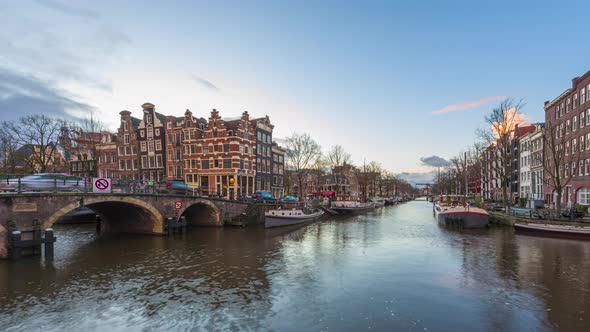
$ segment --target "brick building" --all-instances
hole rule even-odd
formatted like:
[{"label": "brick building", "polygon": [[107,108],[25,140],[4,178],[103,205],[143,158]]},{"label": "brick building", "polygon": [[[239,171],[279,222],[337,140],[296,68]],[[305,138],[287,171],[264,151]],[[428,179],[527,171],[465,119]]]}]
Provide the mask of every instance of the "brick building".
[{"label": "brick building", "polygon": [[256,185],[255,190],[260,191],[271,191],[271,187],[273,183],[272,174],[272,134],[274,127],[271,123],[269,118],[267,115],[266,117],[252,120],[252,125],[254,125],[256,129]]},{"label": "brick building", "polygon": [[[182,140],[182,156],[183,164],[182,168],[184,173],[184,180],[191,188],[198,188],[197,176],[201,160],[198,152],[199,140],[201,140],[207,126],[207,120],[200,118],[196,118],[190,110],[186,110],[181,125],[182,132],[180,136]],[[176,132],[174,136],[175,141],[177,142],[179,136]]]},{"label": "brick building", "polygon": [[158,182],[166,179],[166,170],[164,162],[164,157],[166,153],[164,141],[165,133],[164,125],[165,121],[165,116],[155,111],[155,106],[150,103],[144,103],[142,106],[143,117],[138,127],[139,154],[140,168],[140,179],[147,181],[154,181]]},{"label": "brick building", "polygon": [[[571,179],[562,194],[562,204],[569,206],[575,203],[590,205],[590,144],[588,144],[590,140],[590,70],[583,75],[572,79],[571,88],[567,89],[552,101],[546,101],[544,105],[546,127],[552,131],[555,138],[565,152],[562,165],[555,165],[564,179]],[[549,174],[545,172],[545,183],[544,190],[547,203],[551,205],[555,203],[557,195],[555,191]],[[545,142],[545,155],[550,158],[552,152],[547,147],[549,142]]]},{"label": "brick building", "polygon": [[240,118],[236,120],[226,121],[221,118],[218,111],[214,109],[203,132],[203,138],[197,139],[196,156],[200,161],[200,166],[197,161],[197,168],[192,170],[187,176],[187,181],[192,187],[196,187],[205,195],[218,195],[229,199],[252,195],[255,190],[256,160],[255,152],[256,142],[256,126],[251,123],[248,112],[244,112]]},{"label": "brick building", "polygon": [[101,132],[101,138],[100,143],[96,144],[97,162],[97,175],[101,177],[119,179],[121,174],[118,169],[117,146],[117,135],[107,132]]},{"label": "brick building", "polygon": [[285,150],[273,142],[271,151],[272,157],[272,169],[271,173],[272,177],[271,192],[273,196],[279,198],[283,197],[285,192],[284,185],[284,164]]},{"label": "brick building", "polygon": [[127,179],[136,180],[140,178],[139,170],[138,147],[138,136],[137,131],[141,120],[131,116],[131,112],[124,110],[119,113],[121,117],[121,122],[117,132],[116,147],[117,145],[118,173],[117,179]]}]

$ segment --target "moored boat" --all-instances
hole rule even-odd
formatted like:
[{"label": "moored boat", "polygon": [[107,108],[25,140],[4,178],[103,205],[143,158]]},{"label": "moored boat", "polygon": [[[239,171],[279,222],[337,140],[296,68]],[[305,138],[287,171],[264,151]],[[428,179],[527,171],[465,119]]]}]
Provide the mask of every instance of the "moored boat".
[{"label": "moored boat", "polygon": [[385,204],[385,200],[381,198],[374,198],[370,200],[374,203],[374,206],[375,208],[379,207],[383,207]]},{"label": "moored boat", "polygon": [[470,229],[471,228],[484,228],[488,226],[489,220],[489,215],[487,211],[483,209],[471,206],[468,204],[461,205],[457,199],[461,196],[442,196],[440,200],[434,203],[434,215],[438,222],[446,226]]},{"label": "moored boat", "polygon": [[306,213],[301,209],[292,208],[294,209],[273,209],[265,212],[265,228],[279,227],[292,225],[310,222],[317,220],[323,216],[324,211],[315,211],[310,213]]},{"label": "moored boat", "polygon": [[514,225],[515,230],[520,232],[525,233],[542,236],[553,237],[557,237],[570,238],[590,240],[590,227],[567,225],[538,224],[528,223],[530,224],[516,223]]},{"label": "moored boat", "polygon": [[335,211],[341,214],[352,213],[358,213],[372,210],[376,207],[373,202],[369,202],[347,201],[333,201],[330,206],[331,210]]}]

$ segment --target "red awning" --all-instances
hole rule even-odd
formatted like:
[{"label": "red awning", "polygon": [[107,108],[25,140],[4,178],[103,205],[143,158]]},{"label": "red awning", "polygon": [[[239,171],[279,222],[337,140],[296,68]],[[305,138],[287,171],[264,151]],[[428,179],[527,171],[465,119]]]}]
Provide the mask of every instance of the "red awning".
[{"label": "red awning", "polygon": [[322,191],[320,192],[312,192],[312,195],[317,196],[323,196],[332,197],[336,197],[336,192],[334,191]]}]

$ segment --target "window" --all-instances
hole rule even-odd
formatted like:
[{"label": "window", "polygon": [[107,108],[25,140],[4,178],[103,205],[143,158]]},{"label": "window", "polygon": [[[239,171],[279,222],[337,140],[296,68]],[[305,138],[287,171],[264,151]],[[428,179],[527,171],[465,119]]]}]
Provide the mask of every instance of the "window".
[{"label": "window", "polygon": [[146,123],[150,124],[152,122],[152,118],[151,114],[146,114]]},{"label": "window", "polygon": [[577,122],[577,116],[574,116],[573,119],[573,126],[572,131],[576,131],[577,127],[578,127]]},{"label": "window", "polygon": [[120,170],[124,170],[125,166],[125,162],[124,160],[120,160],[119,170],[120,168]]},{"label": "window", "polygon": [[577,197],[577,203],[584,205],[590,205],[590,190],[587,188],[581,188],[578,190]]},{"label": "window", "polygon": [[580,91],[580,104],[582,104],[586,102],[586,89],[584,88],[583,87]]},{"label": "window", "polygon": [[125,134],[124,137],[124,142],[125,144],[129,144],[130,142],[130,138],[129,134]]},{"label": "window", "polygon": [[584,161],[582,160],[580,160],[579,163],[578,175],[581,176],[585,175],[584,174]]},{"label": "window", "polygon": [[201,169],[209,169],[209,160],[201,160]]},{"label": "window", "polygon": [[579,123],[580,121],[580,128],[583,128],[585,125],[585,112],[581,112],[579,116],[580,119]]},{"label": "window", "polygon": [[219,160],[214,160],[214,168],[219,168],[220,162],[219,164]]},{"label": "window", "polygon": [[231,168],[232,164],[232,163],[231,159],[224,159],[223,162],[223,167],[224,169],[228,169]]},{"label": "window", "polygon": [[585,162],[585,175],[590,175],[590,159],[586,159]]},{"label": "window", "polygon": [[134,159],[132,161],[132,169],[138,169],[137,165],[137,161],[138,160]]},{"label": "window", "polygon": [[257,140],[261,141],[262,139],[262,133],[259,131],[257,131]]},{"label": "window", "polygon": [[150,168],[154,168],[155,166],[155,160],[154,156],[150,156],[149,159],[149,166]]},{"label": "window", "polygon": [[172,129],[172,122],[167,122],[167,129]]},{"label": "window", "polygon": [[209,152],[209,147],[207,146],[203,146],[202,149],[204,154],[208,154]]},{"label": "window", "polygon": [[153,129],[152,127],[148,127],[147,130],[147,139],[149,140],[153,139]]},{"label": "window", "polygon": [[143,140],[140,144],[140,150],[143,152],[147,151],[146,150],[146,142],[144,141]]},{"label": "window", "polygon": [[142,168],[147,168],[148,166],[147,160],[147,156],[142,156],[141,163]]},{"label": "window", "polygon": [[160,129],[155,129],[155,134],[156,136],[160,136]]},{"label": "window", "polygon": [[218,137],[218,131],[217,130],[213,130],[213,137]]},{"label": "window", "polygon": [[124,154],[124,148],[122,147],[118,147],[118,154],[119,156],[123,156]]},{"label": "window", "polygon": [[131,168],[131,160],[126,160],[126,169],[130,170]]},{"label": "window", "polygon": [[132,155],[136,155],[137,153],[137,148],[136,146],[132,146],[131,150],[132,148]]},{"label": "window", "polygon": [[230,148],[230,145],[228,144],[224,144],[223,146],[223,150],[225,153],[229,152]]},{"label": "window", "polygon": [[162,169],[163,165],[162,155],[157,155],[156,157],[157,167]]},{"label": "window", "polygon": [[155,146],[157,151],[161,151],[162,149],[161,141],[159,140],[155,142]]},{"label": "window", "polygon": [[125,149],[125,155],[131,155],[131,150],[130,146],[126,146]]},{"label": "window", "polygon": [[124,131],[128,131],[128,125],[127,121],[122,121]]},{"label": "window", "polygon": [[148,142],[148,152],[154,152],[154,142]]},{"label": "window", "polygon": [[145,131],[144,130],[140,130],[140,137],[143,137],[141,138],[145,137]]}]

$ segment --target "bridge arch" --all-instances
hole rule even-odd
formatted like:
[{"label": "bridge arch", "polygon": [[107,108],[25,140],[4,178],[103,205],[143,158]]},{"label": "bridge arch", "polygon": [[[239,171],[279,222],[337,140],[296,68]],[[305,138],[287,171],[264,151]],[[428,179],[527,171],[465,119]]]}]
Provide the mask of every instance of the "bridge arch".
[{"label": "bridge arch", "polygon": [[215,204],[208,200],[198,200],[189,202],[186,207],[180,211],[179,215],[185,217],[189,225],[194,226],[218,226],[222,225],[221,214],[218,208]]},{"label": "bridge arch", "polygon": [[[163,234],[163,222],[164,218],[160,211],[146,201],[131,197],[109,196],[97,196],[95,197],[84,197],[83,206],[93,210],[100,216],[105,231],[114,232],[157,234]],[[62,216],[81,206],[80,202],[77,202],[66,205],[51,215],[44,223],[44,228],[49,228]]]}]

